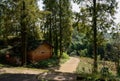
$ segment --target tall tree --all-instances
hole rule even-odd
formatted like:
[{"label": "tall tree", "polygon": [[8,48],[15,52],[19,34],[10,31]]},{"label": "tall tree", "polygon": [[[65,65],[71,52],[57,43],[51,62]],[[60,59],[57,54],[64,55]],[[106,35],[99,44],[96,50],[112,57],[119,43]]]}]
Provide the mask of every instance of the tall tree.
[{"label": "tall tree", "polygon": [[60,10],[59,8],[60,11],[59,12],[60,24],[60,41],[59,39],[60,45],[60,53],[59,60],[61,57],[63,52],[62,48],[63,50],[62,43],[63,38],[62,40],[63,36],[62,29],[63,31],[62,22],[62,2],[63,1],[59,0],[59,4]]},{"label": "tall tree", "polygon": [[[92,33],[93,37],[92,35],[92,39],[95,39],[91,41],[93,41],[94,50],[93,54],[94,52],[94,67],[93,71],[96,72],[97,70],[97,49],[99,38],[97,34],[99,32],[104,33],[102,32],[108,33],[106,32],[110,29],[109,28],[113,27],[114,23],[113,18],[114,20],[115,9],[116,11],[117,4],[116,0],[103,0],[105,1],[97,0],[90,1],[86,0],[73,0],[79,4],[82,3],[85,5],[80,5],[80,10],[83,12],[87,12],[84,14],[88,13],[88,15],[81,14],[81,11],[78,15],[78,21],[77,21],[78,23],[82,23],[83,24],[79,26],[80,28],[80,26],[86,29],[86,27],[90,27],[89,29],[93,31],[91,32],[87,31],[90,33]],[[79,21],[82,19],[83,19],[82,22]],[[87,33],[86,35],[88,35]]]},{"label": "tall tree", "polygon": [[67,50],[68,47],[71,41],[72,37],[73,29],[73,25],[72,27],[73,23],[71,22],[73,22],[72,18],[73,16],[72,9],[71,11],[72,5],[71,7],[71,2],[72,1],[68,0],[63,1],[65,0],[61,0],[62,4],[62,8],[61,6],[62,10],[61,8],[62,12],[62,15],[61,13],[62,17],[62,37],[63,35],[62,41],[63,47],[63,51]]},{"label": "tall tree", "polygon": [[[41,28],[44,28],[45,32],[44,33],[45,40],[48,40],[53,46],[54,44],[55,49],[54,47],[54,55],[57,56],[58,56],[58,51],[59,45],[58,40],[59,42],[59,32],[58,34],[59,30],[59,23],[58,25],[59,21],[59,10],[58,12],[59,8],[58,5],[58,1],[54,0],[51,1],[47,0],[43,0],[43,4],[45,4],[44,9],[46,11],[52,12],[50,14],[46,15],[44,26]],[[54,33],[54,34],[51,33],[55,32]]]},{"label": "tall tree", "polygon": [[27,28],[26,30],[27,26],[26,19],[27,15],[25,11],[26,9],[26,2],[24,0],[22,1],[21,12],[21,20],[20,18],[21,22],[20,25],[21,23],[21,41],[22,39],[21,44],[22,44],[21,49],[23,55],[22,56],[22,65],[26,66],[27,62]]},{"label": "tall tree", "polygon": [[94,67],[93,72],[95,72],[96,74],[98,66],[97,61],[97,38],[96,40],[97,36],[97,22],[96,24],[97,18],[96,20],[97,16],[96,18],[97,15],[96,10],[96,0],[93,0],[93,29],[94,35],[93,33],[94,37],[93,35],[94,41]]},{"label": "tall tree", "polygon": [[[1,15],[0,17],[2,18],[0,18],[2,22],[1,21],[2,25],[2,30],[0,30],[3,33],[0,36],[4,35],[5,37],[3,38],[8,38],[9,36],[16,37],[21,37],[22,48],[21,46],[22,51],[19,52],[24,55],[20,55],[23,56],[23,64],[27,65],[26,64],[26,58],[27,54],[26,56],[27,46],[26,47],[27,43],[27,37],[35,37],[33,38],[38,39],[39,37],[39,32],[37,30],[39,25],[38,24],[38,20],[41,19],[42,15],[40,14],[44,14],[39,10],[37,3],[37,0],[23,0],[19,1],[13,0],[2,0],[0,4],[0,11]],[[20,42],[19,39],[18,41]],[[5,21],[7,22],[4,22]],[[3,34],[4,33],[6,34]]]},{"label": "tall tree", "polygon": [[[67,47],[69,44],[71,39],[72,33],[72,15],[71,4],[70,0],[57,0],[59,1],[55,0],[50,1],[48,0],[43,0],[43,2],[45,5],[44,9],[51,12],[51,15],[47,16],[46,15],[46,20],[45,27],[47,30],[46,32],[48,40],[52,39],[50,40],[52,40],[52,44],[53,44],[55,48],[54,47],[55,55],[58,55],[57,52],[60,51],[60,55],[62,55],[63,47],[65,48],[63,49],[67,49]],[[56,34],[53,34],[52,33],[52,36],[50,32],[54,32]],[[52,6],[51,4],[52,1]],[[50,39],[49,38],[50,36]]]},{"label": "tall tree", "polygon": [[21,41],[22,39],[21,43],[22,41],[21,45],[22,44],[21,48],[22,52],[23,56],[22,54],[23,60],[23,65],[26,65],[27,59],[27,50],[28,46],[27,48],[28,43],[27,45],[28,40],[26,39],[30,38],[30,40],[34,40],[39,39],[39,31],[37,31],[38,27],[38,21],[41,17],[41,12],[40,12],[38,7],[37,4],[37,0],[32,1],[34,0],[24,0],[22,1],[21,2],[21,8],[22,6],[21,11],[21,16],[20,20],[21,28]]}]

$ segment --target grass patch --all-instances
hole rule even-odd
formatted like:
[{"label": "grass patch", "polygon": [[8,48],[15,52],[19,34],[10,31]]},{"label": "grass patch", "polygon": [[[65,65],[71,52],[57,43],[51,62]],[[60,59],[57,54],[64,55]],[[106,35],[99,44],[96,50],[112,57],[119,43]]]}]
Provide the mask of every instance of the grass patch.
[{"label": "grass patch", "polygon": [[93,63],[92,59],[83,57],[80,57],[80,61],[76,70],[76,72],[77,74],[82,73],[92,73],[92,63]]},{"label": "grass patch", "polygon": [[106,77],[101,75],[100,73],[95,74],[83,73],[79,73],[81,74],[77,75],[77,80],[80,81],[120,81],[120,77],[112,76],[113,75],[106,76]]},{"label": "grass patch", "polygon": [[[77,70],[76,72],[79,73],[83,72],[86,73],[92,73],[93,63],[93,59],[85,57],[80,57],[80,61],[78,65]],[[100,72],[103,67],[108,67],[110,73],[114,75],[116,74],[116,70],[115,63],[113,62],[107,61],[103,61],[99,60],[98,63],[98,71]]]},{"label": "grass patch", "polygon": [[120,77],[118,77],[116,76],[116,72],[115,63],[114,62],[106,61],[100,61],[99,59],[98,64],[98,74],[93,74],[92,71],[93,63],[93,59],[84,57],[80,57],[80,61],[76,70],[76,72],[78,75],[78,79],[82,81],[84,80],[85,81],[120,81]]}]

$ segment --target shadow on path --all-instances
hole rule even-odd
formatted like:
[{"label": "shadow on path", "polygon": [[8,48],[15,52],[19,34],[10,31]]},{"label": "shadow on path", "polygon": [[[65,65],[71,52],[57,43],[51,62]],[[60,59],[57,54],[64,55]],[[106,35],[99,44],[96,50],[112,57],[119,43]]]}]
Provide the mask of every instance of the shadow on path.
[{"label": "shadow on path", "polygon": [[34,74],[1,74],[0,77],[0,81],[40,81],[38,80],[37,79],[35,74]]},{"label": "shadow on path", "polygon": [[61,72],[53,71],[48,71],[50,72],[45,72],[38,75],[37,78],[38,80],[42,80],[53,81],[76,81],[76,74],[72,73],[63,72],[65,73]]}]

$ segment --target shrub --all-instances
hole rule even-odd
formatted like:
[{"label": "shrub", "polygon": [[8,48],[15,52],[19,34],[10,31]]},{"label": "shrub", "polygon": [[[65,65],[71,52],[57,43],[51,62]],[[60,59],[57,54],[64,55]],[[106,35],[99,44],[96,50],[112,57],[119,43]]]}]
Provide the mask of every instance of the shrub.
[{"label": "shrub", "polygon": [[60,61],[61,64],[66,62],[69,58],[69,55],[65,52],[64,51]]},{"label": "shrub", "polygon": [[109,68],[107,67],[102,67],[101,72],[100,70],[101,75],[105,77],[108,76],[109,76],[110,72],[109,73]]},{"label": "shrub", "polygon": [[48,59],[44,60],[38,62],[29,64],[28,67],[41,68],[46,68],[54,66],[58,65],[57,64],[57,59],[53,58]]},{"label": "shrub", "polygon": [[117,74],[120,78],[120,65],[118,66],[117,67]]},{"label": "shrub", "polygon": [[82,73],[78,75],[77,78],[78,81],[104,81],[104,79],[100,78],[100,75],[98,74],[90,74],[86,73]]},{"label": "shrub", "polygon": [[87,52],[87,49],[82,50],[80,52],[80,56],[86,56]]},{"label": "shrub", "polygon": [[6,54],[8,50],[6,49],[1,49],[0,52],[0,62],[5,63],[5,58],[6,60],[5,56],[6,58]]},{"label": "shrub", "polygon": [[73,51],[69,54],[72,56],[76,55],[77,51],[76,53],[76,50]]},{"label": "shrub", "polygon": [[61,58],[64,59],[69,59],[69,55],[65,52],[63,52],[63,54]]}]

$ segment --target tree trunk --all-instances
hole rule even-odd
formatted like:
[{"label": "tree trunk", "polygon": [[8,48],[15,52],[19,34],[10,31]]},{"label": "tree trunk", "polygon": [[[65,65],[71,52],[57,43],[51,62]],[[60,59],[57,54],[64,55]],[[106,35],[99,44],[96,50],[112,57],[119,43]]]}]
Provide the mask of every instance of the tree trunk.
[{"label": "tree trunk", "polygon": [[22,2],[22,6],[21,19],[21,42],[22,46],[21,46],[22,60],[22,65],[25,66],[26,66],[27,62],[27,37],[26,33],[27,35],[26,31],[27,33],[25,20],[26,16],[25,9],[25,4],[24,0]]},{"label": "tree trunk", "polygon": [[93,29],[94,35],[93,33],[94,41],[94,63],[93,72],[96,73],[97,73],[98,66],[97,61],[97,29],[96,25],[97,27],[96,19],[97,21],[96,17],[97,13],[96,12],[96,0],[93,0],[93,8],[94,6],[93,11]]},{"label": "tree trunk", "polygon": [[59,61],[59,63],[63,52],[62,49],[62,13],[61,4],[61,0],[59,0],[60,8],[60,12],[59,16],[60,18],[60,52]]},{"label": "tree trunk", "polygon": [[50,13],[50,24],[49,37],[49,41],[52,46],[52,21],[51,23],[52,19],[51,17],[52,15]]}]

